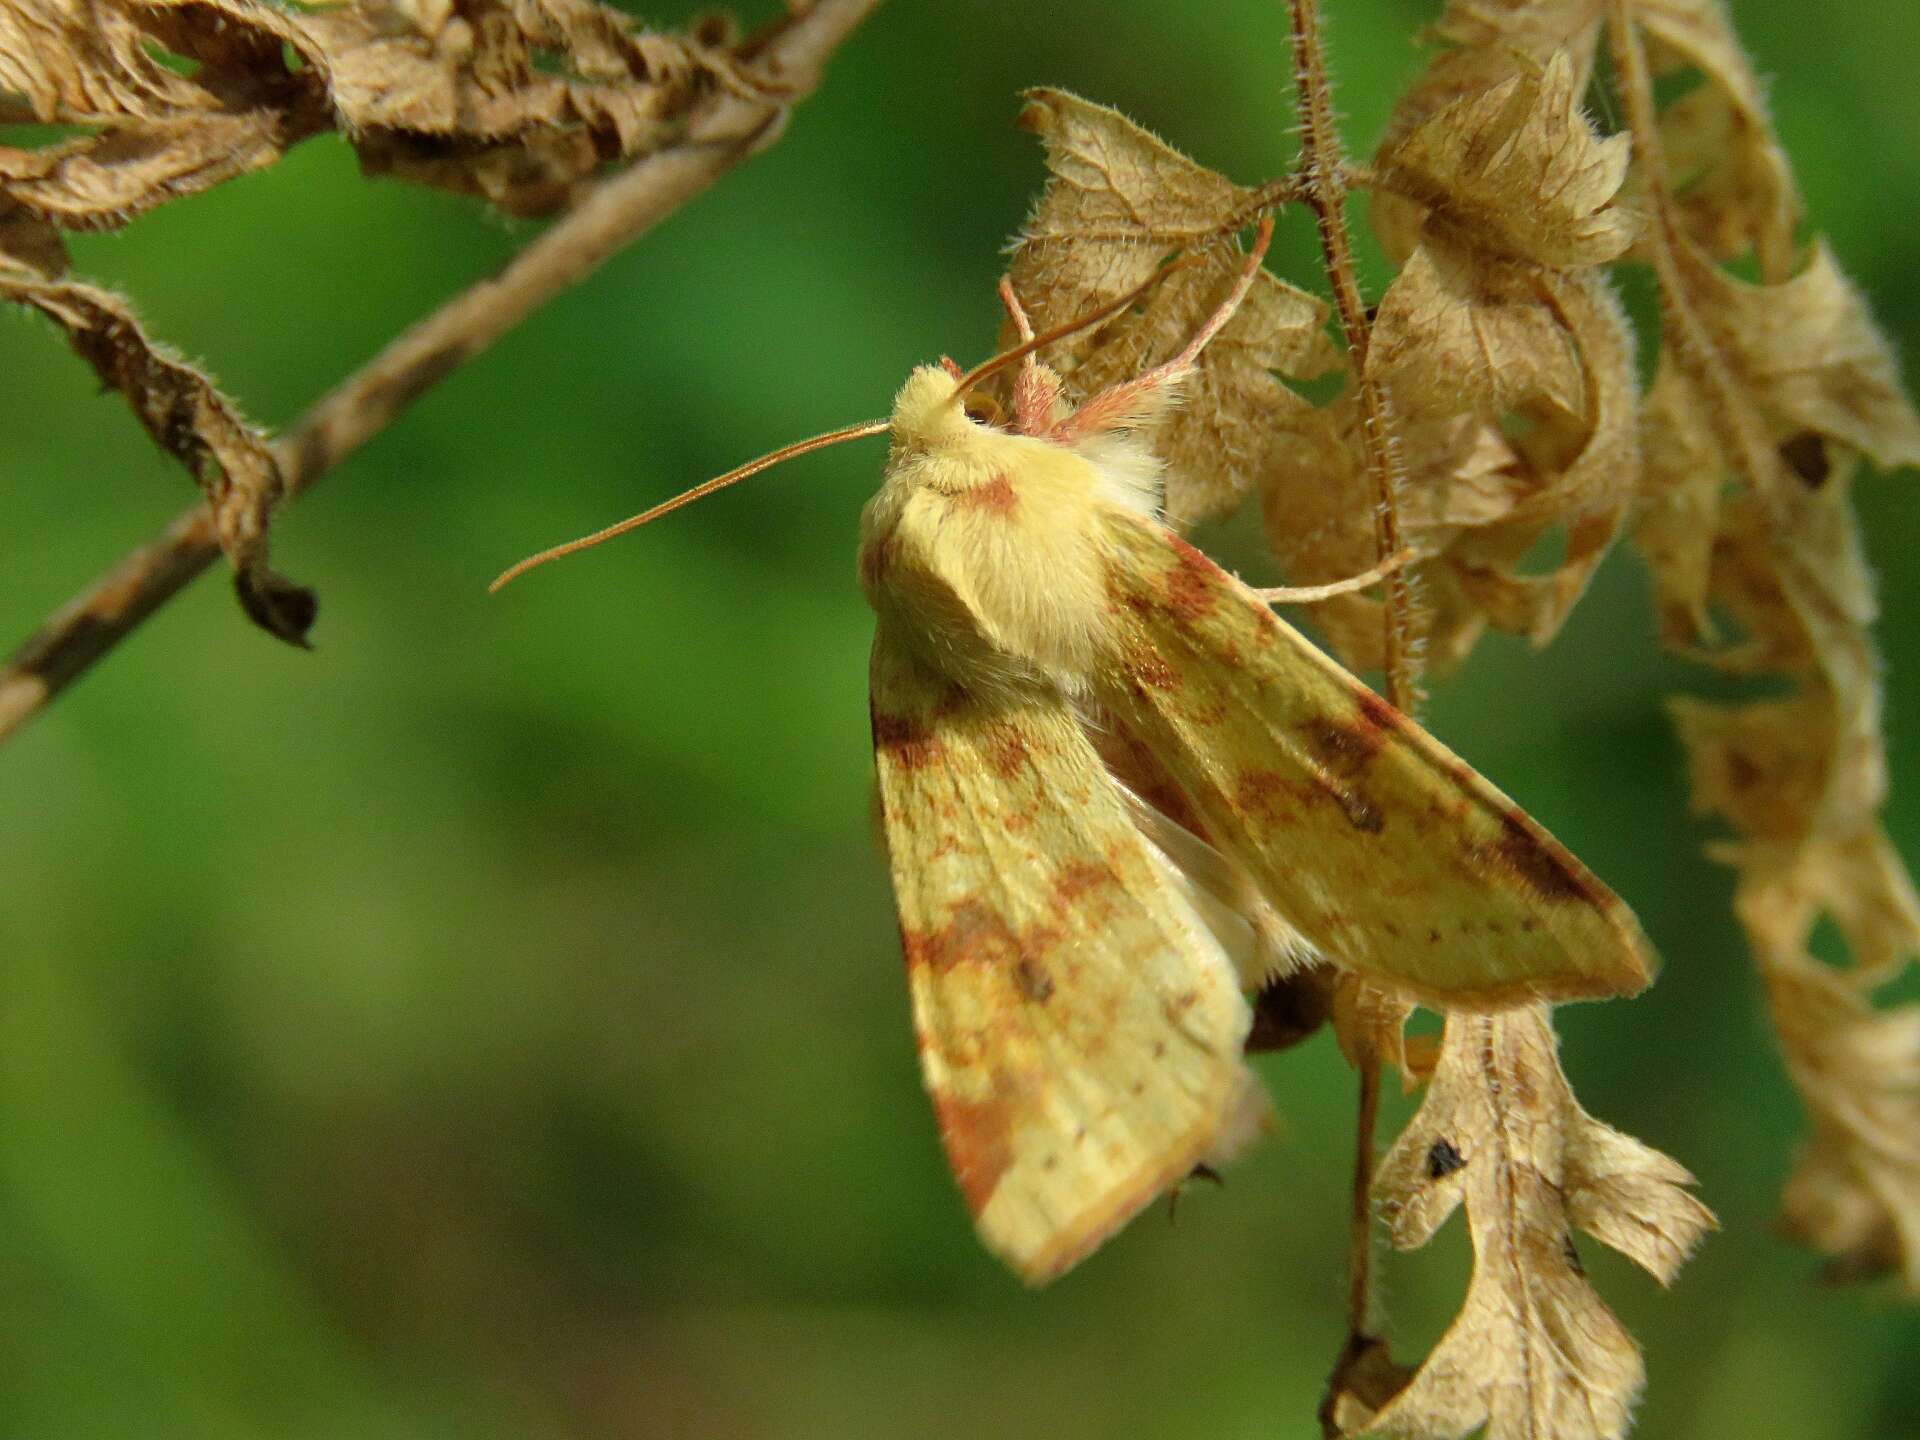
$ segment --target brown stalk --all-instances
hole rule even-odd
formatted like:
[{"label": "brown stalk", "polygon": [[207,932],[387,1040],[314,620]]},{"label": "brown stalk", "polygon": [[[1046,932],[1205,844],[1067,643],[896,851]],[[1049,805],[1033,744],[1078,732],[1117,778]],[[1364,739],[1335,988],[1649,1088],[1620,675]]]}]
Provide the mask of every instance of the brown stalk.
[{"label": "brown stalk", "polygon": [[[1318,0],[1289,0],[1294,76],[1300,115],[1299,197],[1313,212],[1341,327],[1349,348],[1364,419],[1363,433],[1369,472],[1374,488],[1377,559],[1382,563],[1403,549],[1396,499],[1404,476],[1390,403],[1384,389],[1368,373],[1370,326],[1358,282],[1345,214],[1349,189],[1319,28]],[[1412,604],[1410,583],[1404,571],[1397,571],[1386,580],[1385,673],[1387,699],[1409,714],[1417,703],[1409,632]]]},{"label": "brown stalk", "polygon": [[[1364,417],[1363,436],[1374,493],[1375,543],[1381,563],[1404,549],[1396,503],[1403,471],[1388,397],[1368,371],[1369,324],[1356,273],[1346,219],[1348,183],[1319,26],[1318,0],[1289,0],[1293,68],[1300,120],[1299,191],[1314,214],[1326,271],[1349,350]],[[1369,1349],[1373,1235],[1372,1193],[1382,1065],[1375,1055],[1360,1058],[1348,1263],[1348,1339],[1330,1379],[1321,1421],[1331,1430],[1334,1401],[1348,1367]],[[1410,640],[1411,590],[1403,567],[1386,576],[1384,654],[1387,697],[1396,708],[1409,712],[1418,701],[1411,671]]]},{"label": "brown stalk", "polygon": [[[602,182],[495,275],[469,288],[394,341],[320,400],[273,447],[291,501],[386,427],[424,393],[730,171],[777,140],[791,105],[817,88],[824,64],[880,0],[818,0],[810,9],[780,24],[751,56],[748,66],[764,87],[757,97],[719,92],[694,111],[683,138]],[[84,592],[48,617],[0,670],[0,741],[14,733],[146,619],[208,568],[221,553],[211,514],[203,502],[181,513],[158,538],[134,550]]]}]

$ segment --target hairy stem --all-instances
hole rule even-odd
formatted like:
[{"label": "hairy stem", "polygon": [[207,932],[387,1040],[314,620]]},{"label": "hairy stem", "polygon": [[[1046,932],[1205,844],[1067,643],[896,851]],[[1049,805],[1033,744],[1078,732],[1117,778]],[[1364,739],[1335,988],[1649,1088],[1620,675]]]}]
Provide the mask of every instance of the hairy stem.
[{"label": "hairy stem", "polygon": [[[1389,398],[1368,370],[1370,325],[1358,283],[1346,218],[1348,183],[1319,29],[1318,0],[1289,0],[1294,76],[1300,117],[1301,149],[1298,171],[1302,199],[1314,213],[1326,271],[1351,358],[1362,408],[1364,446],[1374,492],[1377,559],[1382,563],[1403,549],[1397,504],[1403,474]],[[1384,638],[1386,697],[1398,708],[1410,712],[1417,702],[1410,638],[1412,600],[1409,581],[1403,570],[1387,577]]]},{"label": "hairy stem", "polygon": [[[1298,173],[1304,200],[1314,213],[1326,271],[1351,359],[1362,408],[1365,451],[1373,487],[1376,550],[1381,564],[1404,549],[1396,504],[1403,470],[1388,396],[1369,372],[1370,325],[1358,282],[1346,220],[1348,183],[1319,29],[1318,0],[1289,0],[1294,78],[1300,119],[1301,145]],[[1380,1059],[1370,1054],[1360,1060],[1348,1268],[1348,1342],[1329,1382],[1327,1415],[1350,1358],[1362,1352],[1369,1331],[1372,1303],[1373,1179],[1381,1078]],[[1405,569],[1397,569],[1386,577],[1384,628],[1386,698],[1399,709],[1410,712],[1417,702],[1410,643],[1411,593]]]},{"label": "hairy stem", "polygon": [[[500,273],[464,291],[393,342],[319,401],[274,447],[288,500],[298,496],[397,418],[414,401],[532,314],[778,137],[789,107],[817,87],[824,63],[880,0],[819,0],[809,10],[781,24],[750,56],[749,67],[766,88],[758,97],[724,92],[707,99],[691,117],[684,137],[604,181],[514,258]],[[0,740],[12,734],[217,559],[220,551],[211,514],[202,503],[180,514],[160,537],[133,551],[86,591],[50,616],[0,670]]]}]

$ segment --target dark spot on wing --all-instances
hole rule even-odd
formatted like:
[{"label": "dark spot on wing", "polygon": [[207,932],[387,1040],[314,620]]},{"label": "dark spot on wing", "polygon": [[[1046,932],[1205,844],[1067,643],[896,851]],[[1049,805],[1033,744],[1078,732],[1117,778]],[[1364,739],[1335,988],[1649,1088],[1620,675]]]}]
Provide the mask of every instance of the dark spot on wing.
[{"label": "dark spot on wing", "polygon": [[1024,951],[1020,939],[996,909],[976,900],[966,900],[954,909],[944,925],[928,930],[902,930],[904,958],[909,969],[925,967],[940,973],[962,964],[992,964],[1016,961]]},{"label": "dark spot on wing", "polygon": [[874,708],[871,713],[873,740],[876,750],[885,752],[894,763],[907,770],[917,769],[941,759],[943,747],[918,717],[887,712]]},{"label": "dark spot on wing", "polygon": [[1242,771],[1236,782],[1231,802],[1238,812],[1261,822],[1273,823],[1304,804],[1333,803],[1352,827],[1366,833],[1377,833],[1384,828],[1384,816],[1364,795],[1325,770],[1316,768],[1297,779],[1277,772],[1261,770]]},{"label": "dark spot on wing", "polygon": [[1241,772],[1237,778],[1232,797],[1233,808],[1239,813],[1264,820],[1275,820],[1292,809],[1292,786],[1287,777],[1274,771],[1249,769]]},{"label": "dark spot on wing", "polygon": [[1363,768],[1381,750],[1386,738],[1379,729],[1367,723],[1349,725],[1323,718],[1307,722],[1303,727],[1304,735],[1315,754],[1322,762],[1341,773],[1351,775]]},{"label": "dark spot on wing", "polygon": [[1384,818],[1380,811],[1361,795],[1347,787],[1329,782],[1325,788],[1329,796],[1339,807],[1344,817],[1354,829],[1371,834],[1379,833],[1384,827]]},{"label": "dark spot on wing", "polygon": [[1004,473],[997,473],[986,481],[953,493],[949,501],[957,508],[982,511],[1003,516],[1008,514],[1018,505],[1018,495],[1009,477]]},{"label": "dark spot on wing", "polygon": [[1177,563],[1165,578],[1165,601],[1168,612],[1177,621],[1187,624],[1212,614],[1218,603],[1220,571],[1207,557],[1176,535],[1169,540]]},{"label": "dark spot on wing", "polygon": [[1367,724],[1382,732],[1396,732],[1406,730],[1410,722],[1406,716],[1384,699],[1362,685],[1356,685],[1354,695],[1356,706],[1360,716]]},{"label": "dark spot on wing", "polygon": [[1499,866],[1546,900],[1561,901],[1583,900],[1600,906],[1607,897],[1566,849],[1514,813],[1501,814],[1501,838],[1490,848]]},{"label": "dark spot on wing", "polygon": [[1054,993],[1054,983],[1046,968],[1030,956],[1023,955],[1014,969],[1014,980],[1021,991],[1028,999],[1038,1003],[1045,1003]]},{"label": "dark spot on wing", "polygon": [[1018,728],[1011,726],[998,726],[992,731],[987,744],[988,759],[996,774],[1006,780],[1012,780],[1028,767],[1031,761],[1031,753],[1024,737]]},{"label": "dark spot on wing", "polygon": [[984,1100],[970,1100],[936,1091],[933,1096],[936,1119],[949,1162],[970,1212],[976,1217],[984,1210],[1013,1161],[1012,1132],[1023,1107],[1022,1096],[997,1082],[992,1092]]},{"label": "dark spot on wing", "polygon": [[1093,861],[1074,861],[1063,865],[1057,872],[1052,883],[1056,898],[1063,906],[1076,903],[1091,891],[1117,883],[1116,877],[1108,867]]},{"label": "dark spot on wing", "polygon": [[1430,1179],[1439,1180],[1465,1167],[1467,1160],[1449,1140],[1442,1138],[1435,1141],[1429,1150],[1426,1161],[1426,1170]]}]

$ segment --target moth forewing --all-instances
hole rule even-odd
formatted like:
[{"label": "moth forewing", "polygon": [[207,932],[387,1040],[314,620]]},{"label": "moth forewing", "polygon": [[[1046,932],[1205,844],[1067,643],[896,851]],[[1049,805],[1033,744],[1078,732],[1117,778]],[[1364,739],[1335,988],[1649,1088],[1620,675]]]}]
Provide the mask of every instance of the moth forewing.
[{"label": "moth forewing", "polygon": [[1098,695],[1150,747],[1203,817],[1210,839],[1249,872],[1272,905],[1327,958],[1441,1007],[1492,1009],[1529,1001],[1592,998],[1635,992],[1651,979],[1651,953],[1628,907],[1530,817],[1420,726],[1385,702],[1278,618],[1258,596],[1165,528],[1113,508],[1103,514],[1112,623],[1104,634],[1108,649],[1092,673]]},{"label": "moth forewing", "polygon": [[1063,696],[1046,684],[975,692],[933,668],[883,622],[872,652],[872,696],[876,770],[923,1072],[952,1170],[984,1241],[1031,1284],[1059,1275],[1197,1164],[1242,1144],[1259,1094],[1240,1057],[1250,1017],[1231,961],[1160,858],[1143,839]]}]

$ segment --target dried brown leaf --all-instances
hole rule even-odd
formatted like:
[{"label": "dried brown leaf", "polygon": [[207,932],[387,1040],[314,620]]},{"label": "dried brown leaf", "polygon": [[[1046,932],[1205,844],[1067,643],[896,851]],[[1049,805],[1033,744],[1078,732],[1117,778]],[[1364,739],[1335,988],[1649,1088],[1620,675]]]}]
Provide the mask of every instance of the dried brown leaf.
[{"label": "dried brown leaf", "polygon": [[[290,72],[281,56],[289,22],[269,6],[222,0],[161,0],[140,7],[123,0],[17,0],[0,11],[0,89],[20,94],[40,121],[100,127],[92,133],[34,150],[0,145],[0,196],[53,226],[84,229],[114,227],[167,200],[189,195],[276,161],[286,147],[326,126],[324,106],[313,78]],[[158,57],[169,52],[195,62],[192,75],[182,74]],[[23,246],[11,245],[6,251],[46,269]]]},{"label": "dried brown leaf", "polygon": [[[1735,907],[1763,968],[1770,1010],[1791,1075],[1808,1111],[1811,1131],[1782,1196],[1782,1226],[1795,1238],[1830,1256],[1834,1279],[1855,1280],[1892,1272],[1909,1293],[1920,1294],[1920,1004],[1875,1010],[1871,990],[1895,977],[1920,949],[1920,900],[1896,852],[1878,827],[1868,824],[1842,839],[1820,834],[1743,842],[1718,848],[1741,872]],[[1838,969],[1813,958],[1806,947],[1823,917],[1834,921],[1853,963]]]},{"label": "dried brown leaf", "polygon": [[1636,0],[1632,10],[1634,21],[1648,33],[1651,71],[1662,78],[1696,71],[1701,83],[1663,108],[1658,121],[1669,186],[1682,224],[1694,243],[1718,260],[1732,260],[1753,250],[1764,277],[1775,281],[1793,271],[1796,256],[1795,233],[1803,210],[1789,162],[1774,133],[1761,86],[1719,0]]},{"label": "dried brown leaf", "polygon": [[89,285],[46,279],[0,266],[0,297],[26,305],[54,321],[107,387],[121,392],[156,443],[183,464],[205,491],[223,548],[233,566],[242,605],[256,622],[280,639],[302,646],[318,606],[312,594],[268,569],[268,525],[283,488],[279,469],[263,439],[205,374],[150,340],[121,298]]},{"label": "dried brown leaf", "polygon": [[[1629,109],[1652,157],[1672,138],[1671,107],[1658,146],[1650,135],[1651,73],[1690,64],[1725,96],[1698,103],[1734,107],[1737,134],[1711,151],[1707,181],[1688,190],[1684,172],[1643,175],[1643,191],[1662,211],[1647,234],[1671,329],[1644,416],[1649,492],[1637,535],[1655,573],[1666,643],[1726,671],[1791,679],[1790,694],[1726,706],[1679,700],[1672,707],[1689,757],[1694,807],[1725,817],[1740,838],[1712,849],[1738,871],[1735,907],[1764,980],[1788,1068],[1812,1118],[1812,1132],[1783,1202],[1788,1231],[1829,1254],[1844,1279],[1893,1269],[1911,1290],[1920,1276],[1920,1005],[1876,1011],[1872,996],[1920,951],[1920,903],[1876,820],[1887,786],[1877,657],[1869,637],[1876,606],[1848,493],[1862,455],[1885,467],[1920,463],[1920,420],[1902,392],[1892,353],[1823,243],[1791,274],[1797,204],[1750,74],[1717,3],[1647,0],[1634,16],[1656,38],[1649,66],[1629,31],[1619,51]],[[1767,284],[1738,281],[1712,262],[1752,246]],[[1831,968],[1809,953],[1823,919],[1834,922],[1847,953]],[[1683,140],[1667,158],[1670,166],[1695,164]]]},{"label": "dried brown leaf", "polygon": [[[1727,669],[1798,669],[1816,640],[1804,630],[1817,605],[1789,606],[1779,572],[1782,542],[1799,552],[1796,583],[1818,591],[1857,626],[1872,618],[1871,584],[1854,535],[1846,495],[1857,452],[1885,467],[1920,463],[1920,418],[1903,395],[1893,354],[1823,243],[1797,276],[1774,286],[1751,285],[1728,276],[1691,250],[1678,256],[1707,338],[1765,453],[1757,466],[1727,449],[1708,394],[1672,349],[1666,351],[1641,416],[1647,462],[1646,500],[1635,534],[1655,574],[1665,638],[1675,646],[1714,645],[1721,640],[1708,612],[1710,599],[1737,611],[1748,633],[1740,647],[1712,658]],[[1728,495],[1744,479],[1751,498],[1743,504]]]},{"label": "dried brown leaf", "polygon": [[1759,408],[1776,443],[1808,432],[1867,454],[1881,468],[1920,465],[1920,420],[1903,390],[1893,352],[1873,322],[1862,297],[1844,275],[1827,245],[1821,240],[1797,275],[1776,285],[1754,285],[1735,279],[1693,252],[1683,252],[1686,282],[1703,320],[1744,395]]},{"label": "dried brown leaf", "polygon": [[[1052,176],[1015,246],[1010,279],[1037,329],[1063,323],[1141,285],[1175,254],[1198,255],[1200,263],[1170,276],[1139,307],[1100,328],[1049,347],[1043,358],[1061,373],[1068,399],[1078,400],[1176,353],[1223,297],[1244,264],[1237,234],[1269,201],[1198,165],[1114,111],[1056,90],[1031,91],[1020,122],[1043,139]],[[1306,380],[1329,373],[1344,363],[1327,330],[1328,304],[1263,272],[1231,321],[1209,345],[1185,386],[1184,402],[1155,438],[1167,475],[1167,514],[1176,525],[1232,510],[1269,466],[1274,448],[1292,443],[1294,427],[1312,427],[1313,408],[1274,376]]]},{"label": "dried brown leaf", "polygon": [[1398,1247],[1423,1245],[1454,1210],[1464,1203],[1475,1252],[1474,1273],[1461,1312],[1408,1384],[1364,1424],[1369,1431],[1425,1437],[1462,1436],[1484,1425],[1491,1440],[1596,1440],[1623,1435],[1644,1373],[1636,1346],[1586,1280],[1571,1235],[1576,1226],[1617,1249],[1666,1284],[1715,1220],[1685,1188],[1693,1178],[1671,1159],[1595,1120],[1578,1105],[1560,1069],[1547,1009],[1539,1006],[1494,1017],[1449,1016],[1441,1055],[1422,1108],[1383,1161],[1375,1186]]},{"label": "dried brown leaf", "polygon": [[[1422,561],[1429,665],[1441,673],[1467,653],[1488,624],[1546,643],[1558,631],[1610,546],[1635,486],[1639,462],[1631,340],[1622,311],[1597,271],[1562,272],[1466,250],[1444,228],[1418,245],[1378,306],[1367,365],[1392,398],[1405,474],[1399,497],[1402,535]],[[1366,568],[1374,545],[1366,479],[1358,463],[1357,406],[1347,397],[1290,428],[1262,487],[1269,542],[1296,583],[1318,583]],[[1316,606],[1316,618],[1343,659],[1359,668],[1379,663],[1380,601],[1346,595]],[[1543,569],[1529,569],[1530,554],[1555,526],[1566,532],[1561,555]]]},{"label": "dried brown leaf", "polygon": [[1555,50],[1542,73],[1517,73],[1484,90],[1461,96],[1411,127],[1382,149],[1376,163],[1381,184],[1417,201],[1474,249],[1563,269],[1606,263],[1628,250],[1640,226],[1640,216],[1615,202],[1629,166],[1630,141],[1623,135],[1602,139],[1579,107],[1585,75],[1569,50]]},{"label": "dried brown leaf", "polygon": [[1257,217],[1262,207],[1260,196],[1199,165],[1115,111],[1056,89],[1029,90],[1018,122],[1042,140],[1051,177],[1014,246],[1014,284],[1039,329],[1060,322],[1138,287],[1174,252],[1216,249]]},{"label": "dried brown leaf", "polygon": [[[1377,155],[1384,158],[1439,112],[1459,102],[1474,99],[1517,78],[1530,79],[1542,75],[1555,55],[1564,53],[1572,65],[1574,94],[1584,92],[1590,77],[1603,14],[1602,0],[1449,0],[1442,17],[1425,34],[1441,47],[1424,74],[1397,100]],[[1370,219],[1391,258],[1404,259],[1417,242],[1428,211],[1418,199],[1387,189],[1374,193]]]},{"label": "dried brown leaf", "polygon": [[479,195],[512,214],[533,215],[560,209],[605,160],[642,154],[666,140],[693,98],[714,81],[717,64],[682,41],[631,32],[619,12],[579,0],[494,0],[433,23],[437,16],[421,16],[412,27],[395,27],[379,5],[364,4],[298,17],[298,32],[324,75],[341,125],[354,141],[367,170]]},{"label": "dried brown leaf", "polygon": [[1807,1107],[1812,1128],[1782,1195],[1782,1226],[1793,1238],[1831,1257],[1829,1271],[1835,1280],[1851,1281],[1893,1274],[1908,1294],[1920,1294],[1920,1005],[1877,1013],[1847,977],[1807,958],[1777,961],[1766,970],[1769,1000],[1791,1073]]},{"label": "dried brown leaf", "polygon": [[[366,169],[482,196],[512,214],[542,214],[562,207],[604,163],[645,153],[672,136],[694,100],[718,84],[746,86],[723,52],[694,41],[634,32],[621,12],[586,0],[473,0],[460,6],[368,0],[291,13],[259,0],[20,0],[0,13],[0,87],[23,94],[40,120],[101,126],[98,131],[40,151],[0,148],[0,195],[61,227],[110,227],[154,206],[273,163],[291,145],[326,128],[340,128],[354,144]],[[163,52],[191,62],[190,77],[157,58]]]},{"label": "dried brown leaf", "polygon": [[217,96],[197,78],[178,73],[153,54],[157,40],[130,5],[111,0],[13,0],[0,10],[0,89],[22,96],[43,123],[108,123],[127,118],[158,119],[219,109]]},{"label": "dried brown leaf", "polygon": [[66,248],[58,230],[43,218],[10,201],[0,194],[0,266],[11,264],[28,272],[50,277],[65,273],[70,263]]},{"label": "dried brown leaf", "polygon": [[196,193],[275,162],[287,147],[283,116],[270,109],[258,109],[236,114],[213,113],[160,118],[39,149],[0,148],[0,186],[20,206],[62,229],[91,229],[117,225],[170,200]]}]

